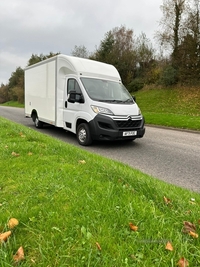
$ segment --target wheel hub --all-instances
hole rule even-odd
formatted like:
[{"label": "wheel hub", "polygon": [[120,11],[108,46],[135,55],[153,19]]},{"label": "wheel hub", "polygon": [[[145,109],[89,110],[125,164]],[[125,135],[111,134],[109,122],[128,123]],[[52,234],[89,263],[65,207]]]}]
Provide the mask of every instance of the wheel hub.
[{"label": "wheel hub", "polygon": [[81,129],[79,132],[79,140],[83,143],[86,139],[87,135],[85,129]]}]

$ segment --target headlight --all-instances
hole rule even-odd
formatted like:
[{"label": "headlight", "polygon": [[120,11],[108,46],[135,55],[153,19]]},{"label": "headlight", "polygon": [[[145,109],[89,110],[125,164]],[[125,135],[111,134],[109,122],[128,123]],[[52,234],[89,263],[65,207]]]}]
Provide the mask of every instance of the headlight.
[{"label": "headlight", "polygon": [[139,107],[138,110],[138,115],[141,115],[141,111]]},{"label": "headlight", "polygon": [[103,107],[95,106],[92,105],[91,107],[93,111],[97,114],[99,113],[113,115],[113,112],[109,109]]}]

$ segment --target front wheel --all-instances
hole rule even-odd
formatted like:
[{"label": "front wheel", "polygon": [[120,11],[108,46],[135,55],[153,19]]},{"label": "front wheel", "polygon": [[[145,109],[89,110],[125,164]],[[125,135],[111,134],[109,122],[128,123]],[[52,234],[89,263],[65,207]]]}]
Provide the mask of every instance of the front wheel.
[{"label": "front wheel", "polygon": [[77,128],[77,139],[80,145],[87,146],[91,144],[92,142],[92,140],[89,127],[87,123],[81,123]]}]

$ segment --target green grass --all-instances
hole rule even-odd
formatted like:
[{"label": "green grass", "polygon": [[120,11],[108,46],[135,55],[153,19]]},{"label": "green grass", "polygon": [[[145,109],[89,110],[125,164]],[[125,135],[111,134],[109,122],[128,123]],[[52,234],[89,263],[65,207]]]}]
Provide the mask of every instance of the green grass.
[{"label": "green grass", "polygon": [[138,104],[141,109],[144,116],[146,120],[146,123],[150,124],[166,126],[196,130],[200,130],[200,88],[185,88],[161,89],[157,88],[149,89],[147,88],[135,93],[136,99]]},{"label": "green grass", "polygon": [[23,108],[24,106],[24,104],[20,103],[17,101],[11,101],[7,102],[0,105],[4,106],[18,107]]},{"label": "green grass", "polygon": [[[175,266],[181,257],[185,257],[191,266],[200,266],[199,238],[194,238],[182,232],[184,221],[189,221],[197,226],[196,232],[200,234],[200,227],[198,223],[200,218],[200,195],[196,193],[165,183],[131,168],[126,165],[98,156],[34,131],[21,125],[15,124],[0,117],[0,168],[1,172],[0,181],[0,232],[8,231],[7,222],[12,217],[17,218],[20,223],[12,232],[11,236],[7,242],[2,244],[0,248],[0,266],[13,266],[12,257],[20,246],[24,247],[25,259],[20,266],[85,267],[138,266],[143,267],[156,266],[163,267]],[[169,251],[165,249],[167,241],[171,241],[174,251]],[[138,226],[138,232],[131,231],[129,227],[130,222]],[[172,201],[167,205],[163,200],[164,195]],[[97,248],[96,241],[100,244],[101,250]]]}]

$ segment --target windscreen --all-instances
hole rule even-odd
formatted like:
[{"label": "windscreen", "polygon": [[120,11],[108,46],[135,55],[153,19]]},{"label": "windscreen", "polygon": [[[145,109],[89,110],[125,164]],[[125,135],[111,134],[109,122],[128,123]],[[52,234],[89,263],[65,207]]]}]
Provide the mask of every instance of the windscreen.
[{"label": "windscreen", "polygon": [[131,104],[134,102],[133,99],[124,85],[118,82],[111,81],[107,80],[90,78],[83,78],[82,76],[81,80],[84,86],[86,91],[91,99],[92,99],[96,101],[106,102],[119,103],[126,103]]}]

